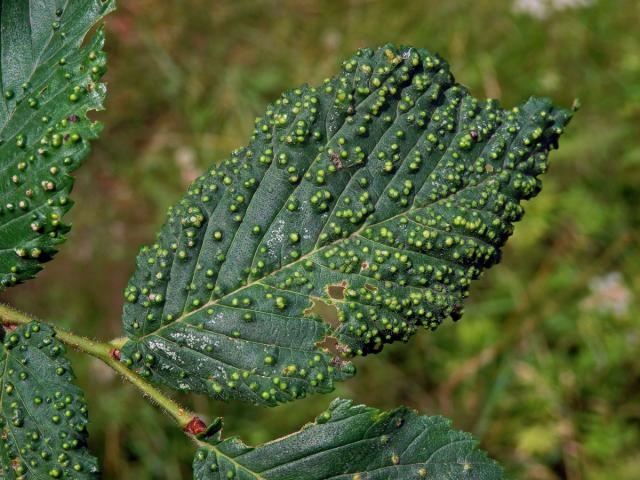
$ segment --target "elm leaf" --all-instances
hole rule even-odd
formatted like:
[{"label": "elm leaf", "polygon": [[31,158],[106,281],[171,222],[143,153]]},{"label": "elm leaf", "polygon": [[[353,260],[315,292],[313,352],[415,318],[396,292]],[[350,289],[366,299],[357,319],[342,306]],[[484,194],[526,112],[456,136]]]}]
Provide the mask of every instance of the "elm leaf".
[{"label": "elm leaf", "polygon": [[14,331],[7,331],[0,347],[0,373],[2,371],[0,397],[0,478],[24,480],[57,478],[82,480],[99,478],[98,460],[89,453],[87,448],[88,434],[87,430],[88,412],[83,392],[73,383],[74,375],[69,362],[64,356],[65,348],[56,338],[52,327],[35,322],[17,327]]},{"label": "elm leaf", "polygon": [[88,111],[101,109],[107,88],[99,80],[105,71],[104,34],[101,28],[82,46],[87,32],[116,6],[114,0],[75,0],[71,2],[60,0],[0,0],[0,290],[34,277],[44,263],[52,258],[69,229],[61,219],[74,203],[68,198],[74,181],[70,174],[80,166],[89,153],[89,143],[100,133],[100,124],[91,121],[87,116]]},{"label": "elm leaf", "polygon": [[304,86],[284,93],[256,122],[250,142],[194,181],[181,201],[171,208],[154,244],[140,250],[135,271],[125,291],[123,320],[128,339],[122,350],[122,361],[146,378],[178,390],[205,393],[219,399],[236,399],[271,406],[316,392],[331,392],[335,383],[355,373],[350,357],[381,351],[384,344],[408,340],[420,326],[433,330],[446,319],[459,319],[472,280],[499,260],[501,249],[524,212],[522,202],[535,196],[542,187],[538,176],[547,170],[548,156],[572,115],[543,98],[532,98],[517,108],[505,110],[494,100],[477,100],[454,79],[445,60],[421,48],[387,46],[374,50],[365,48],[343,63],[342,72],[317,87]]},{"label": "elm leaf", "polygon": [[361,405],[353,406],[349,401],[336,399],[326,412],[318,416],[315,423],[307,425],[298,432],[255,448],[249,447],[236,438],[221,440],[218,423],[205,437],[203,445],[196,454],[194,461],[194,480],[332,480],[441,479],[496,480],[502,478],[502,468],[477,447],[477,442],[470,434],[452,429],[447,418],[421,416],[405,408],[384,412]]}]

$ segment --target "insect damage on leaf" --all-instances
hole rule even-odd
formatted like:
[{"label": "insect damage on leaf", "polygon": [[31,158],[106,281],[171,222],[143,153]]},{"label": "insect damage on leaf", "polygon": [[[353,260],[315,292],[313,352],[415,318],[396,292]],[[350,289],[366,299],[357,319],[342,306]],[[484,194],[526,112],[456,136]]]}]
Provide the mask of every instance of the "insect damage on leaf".
[{"label": "insect damage on leaf", "polygon": [[103,49],[104,33],[100,28],[85,45],[80,47],[85,35],[97,22],[114,8],[114,0],[78,0],[65,3],[64,9],[55,6],[61,2],[38,2],[2,0],[0,22],[2,34],[0,69],[0,191],[0,290],[33,277],[56,252],[57,245],[63,242],[70,227],[61,220],[73,203],[69,196],[73,183],[70,173],[77,169],[89,153],[90,143],[100,133],[100,125],[91,121],[86,114],[89,110],[101,110],[106,91],[105,85],[99,82],[106,69],[106,58]]},{"label": "insect damage on leaf", "polygon": [[83,392],[73,384],[74,376],[69,363],[64,356],[65,347],[57,341],[51,327],[35,322],[17,327],[14,331],[7,331],[0,347],[0,372],[2,372],[0,398],[0,477],[11,479],[51,478],[68,479],[99,479],[97,461],[87,450],[88,435],[87,430],[88,414]]},{"label": "insect damage on leaf", "polygon": [[307,425],[300,431],[256,448],[248,447],[236,438],[221,440],[220,433],[221,424],[217,424],[200,436],[200,440],[207,443],[196,453],[194,461],[194,480],[242,479],[281,480],[287,479],[306,480],[339,479],[343,480],[424,479],[486,479],[497,480],[502,478],[502,469],[476,446],[477,442],[470,434],[452,429],[449,421],[442,417],[426,417],[404,408],[384,412],[361,405],[355,406],[348,401],[339,399],[332,403],[328,410],[317,417],[315,423]]},{"label": "insect damage on leaf", "polygon": [[[500,250],[524,212],[521,202],[540,192],[539,174],[546,171],[549,151],[554,148],[572,113],[554,107],[548,99],[532,98],[518,108],[503,110],[495,100],[477,100],[455,81],[443,59],[422,49],[388,46],[376,50],[362,49],[344,63],[341,73],[317,87],[305,86],[286,92],[257,119],[250,143],[194,181],[181,201],[169,210],[168,217],[154,244],[140,251],[137,268],[126,289],[123,321],[129,340],[122,350],[122,361],[144,377],[183,391],[203,392],[221,399],[239,399],[270,406],[334,388],[334,382],[354,374],[349,357],[380,351],[385,343],[407,340],[421,326],[434,330],[446,318],[458,318],[471,281],[499,260]],[[337,309],[337,322],[325,321],[311,313],[319,299]]]}]

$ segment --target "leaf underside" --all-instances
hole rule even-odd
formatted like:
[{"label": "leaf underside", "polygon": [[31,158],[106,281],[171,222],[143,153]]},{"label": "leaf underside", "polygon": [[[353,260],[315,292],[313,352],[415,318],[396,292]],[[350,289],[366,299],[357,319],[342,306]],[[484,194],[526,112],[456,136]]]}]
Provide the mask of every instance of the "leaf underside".
[{"label": "leaf underside", "polygon": [[[233,152],[231,158],[210,169],[190,186],[185,197],[169,210],[168,217],[154,244],[140,250],[136,270],[125,291],[124,324],[129,339],[123,349],[122,361],[145,377],[182,391],[203,392],[220,399],[238,399],[259,404],[272,405],[332,389],[334,382],[354,374],[348,357],[379,351],[385,343],[407,340],[421,325],[432,330],[447,318],[458,318],[471,281],[499,260],[500,250],[524,212],[521,202],[536,195],[541,188],[537,176],[546,170],[548,155],[571,116],[569,111],[554,108],[548,99],[533,98],[514,110],[503,110],[495,100],[476,100],[454,80],[445,61],[421,48],[386,46],[377,50],[363,49],[343,64],[342,72],[316,88],[305,86],[285,93],[258,119],[249,145]],[[317,314],[321,307],[336,309],[334,321]]]},{"label": "leaf underside", "polygon": [[425,417],[405,408],[384,412],[364,406],[353,406],[349,401],[338,399],[331,404],[330,408],[316,419],[316,423],[305,426],[301,431],[256,448],[248,447],[236,439],[220,440],[219,431],[208,439],[209,444],[199,448],[194,460],[194,480],[257,480],[330,480],[444,479],[456,479],[496,480],[502,478],[502,469],[475,446],[477,442],[470,434],[451,429],[450,421],[442,417]]},{"label": "leaf underside", "polygon": [[0,348],[0,370],[2,374],[0,396],[0,478],[15,480],[46,479],[99,479],[97,460],[87,451],[87,408],[83,392],[73,384],[74,377],[70,364],[64,356],[65,348],[54,336],[53,330],[48,326],[34,322],[7,333]]},{"label": "leaf underside", "polygon": [[100,19],[114,8],[114,0],[39,1],[35,0],[1,0],[0,7],[0,221],[0,290],[33,277],[56,252],[56,246],[64,241],[70,227],[62,222],[62,216],[73,206],[69,196],[73,183],[70,173],[79,167],[89,152],[89,142],[98,135],[101,126],[87,118],[87,111],[102,109],[106,86],[98,81],[105,71],[104,36],[101,29],[81,48],[81,43],[87,33]]}]

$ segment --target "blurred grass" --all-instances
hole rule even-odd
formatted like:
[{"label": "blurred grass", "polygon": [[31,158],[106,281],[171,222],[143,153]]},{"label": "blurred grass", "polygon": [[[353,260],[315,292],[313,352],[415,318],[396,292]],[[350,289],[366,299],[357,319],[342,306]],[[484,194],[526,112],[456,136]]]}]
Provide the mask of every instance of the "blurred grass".
[{"label": "blurred grass", "polygon": [[[483,447],[506,466],[514,479],[637,479],[640,473],[640,248],[640,3],[636,0],[578,1],[579,6],[549,12],[545,18],[514,11],[512,0],[440,1],[290,1],[122,0],[119,11],[107,20],[110,59],[108,111],[95,115],[107,126],[88,163],[77,176],[71,238],[51,265],[35,280],[4,294],[4,300],[84,334],[106,339],[120,334],[121,292],[133,268],[138,246],[151,241],[168,205],[176,201],[189,181],[200,171],[247,141],[256,115],[283,90],[304,82],[317,83],[336,72],[342,59],[358,48],[392,42],[423,46],[448,58],[457,77],[478,96],[498,97],[504,105],[514,105],[532,94],[545,95],[568,107],[577,96],[583,105],[554,155],[542,195],[533,201],[504,254],[503,262],[474,286],[462,321],[443,325],[435,334],[422,332],[407,344],[390,345],[382,355],[358,360],[359,374],[334,393],[382,408],[405,404],[426,413],[452,416],[455,426],[479,434]],[[92,413],[92,448],[102,458],[106,479],[189,479],[193,448],[172,423],[100,365],[73,355],[80,384],[86,389]],[[220,404],[201,397],[182,399],[207,416],[226,415],[227,433],[238,433],[248,442],[260,442],[294,430],[325,407],[331,396],[317,396],[273,410]]]}]

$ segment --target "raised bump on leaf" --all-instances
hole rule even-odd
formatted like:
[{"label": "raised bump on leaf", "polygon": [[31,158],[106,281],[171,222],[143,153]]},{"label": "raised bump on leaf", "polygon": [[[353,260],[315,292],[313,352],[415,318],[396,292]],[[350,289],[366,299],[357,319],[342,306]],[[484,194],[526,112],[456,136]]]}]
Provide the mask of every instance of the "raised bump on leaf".
[{"label": "raised bump on leaf", "polygon": [[55,337],[53,329],[36,321],[6,332],[3,343],[0,347],[0,370],[2,374],[0,388],[0,477],[24,479],[39,478],[69,478],[86,480],[99,478],[98,462],[87,450],[88,435],[87,431],[88,411],[83,392],[73,383],[74,377],[70,364],[64,356],[65,348]]},{"label": "raised bump on leaf", "polygon": [[0,88],[3,93],[0,97],[0,290],[33,277],[56,252],[70,227],[61,220],[73,204],[69,196],[74,181],[70,174],[78,168],[89,153],[90,143],[100,132],[100,124],[91,121],[86,115],[89,110],[101,110],[106,91],[105,85],[99,81],[106,69],[106,58],[103,51],[104,33],[100,28],[84,46],[80,46],[87,32],[116,5],[113,0],[77,0],[65,3],[64,8],[56,8],[56,2],[48,1],[43,2],[2,0],[0,22],[2,30],[2,43],[0,47]]},{"label": "raised bump on leaf", "polygon": [[[503,110],[495,100],[478,101],[454,80],[445,61],[421,48],[386,46],[376,50],[362,49],[343,64],[342,72],[317,87],[306,86],[286,92],[257,119],[251,142],[195,180],[182,200],[172,207],[155,243],[142,249],[137,260],[137,268],[126,289],[123,321],[129,340],[122,350],[122,361],[145,377],[183,391],[199,391],[221,399],[239,399],[269,406],[333,388],[334,382],[353,374],[353,366],[343,357],[379,351],[387,342],[405,341],[421,326],[434,330],[445,318],[458,318],[471,281],[500,259],[500,250],[524,212],[521,202],[534,196],[541,189],[538,175],[546,171],[548,155],[572,114],[554,107],[548,99],[532,98],[518,108]],[[340,325],[323,322],[309,313],[319,300],[336,306]],[[325,340],[334,338],[340,348],[332,348]],[[340,293],[329,290],[335,285],[346,286]]]}]

